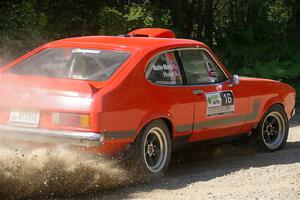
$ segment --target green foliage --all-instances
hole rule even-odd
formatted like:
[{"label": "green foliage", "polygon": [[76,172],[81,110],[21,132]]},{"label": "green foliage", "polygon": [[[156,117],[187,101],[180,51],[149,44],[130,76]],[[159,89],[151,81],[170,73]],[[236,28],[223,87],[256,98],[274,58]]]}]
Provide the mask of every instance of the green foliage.
[{"label": "green foliage", "polygon": [[[0,22],[0,36],[1,42],[0,40],[1,47],[4,43],[4,45],[9,46],[9,49],[20,49],[26,46],[29,48],[33,48],[37,43],[41,42],[40,38],[42,33],[44,29],[45,21],[44,17],[36,13],[36,9],[34,6],[34,0],[30,0],[28,1],[20,1],[17,3],[9,1],[2,2],[0,6],[1,19]],[[31,41],[34,39],[34,42]]]},{"label": "green foliage", "polygon": [[260,64],[256,65],[253,67],[244,67],[238,70],[237,69],[238,73],[247,76],[257,77],[261,77],[280,80],[285,79],[295,79],[299,78],[300,72],[300,59],[298,62],[288,61],[279,62],[278,60],[274,60],[267,63]]},{"label": "green foliage", "polygon": [[153,27],[171,28],[180,38],[190,38],[200,40],[210,45],[231,72],[243,75],[279,79],[300,79],[300,0],[192,0],[188,1],[184,0],[134,0],[126,1],[114,0],[110,1],[104,0],[89,1],[85,0],[46,0],[42,1],[36,0],[7,0],[0,3],[0,58],[3,53],[9,53],[14,57],[18,56],[29,50],[46,42],[61,38],[86,35],[117,35],[126,33],[134,28]]},{"label": "green foliage", "polygon": [[120,34],[120,31],[122,31],[126,30],[126,26],[125,28],[124,23],[125,20],[121,12],[116,9],[116,8],[107,6],[105,7],[99,11],[99,22],[101,25],[100,34],[107,35],[116,35]]},{"label": "green foliage", "polygon": [[128,28],[131,29],[139,27],[150,27],[153,25],[153,21],[152,12],[150,8],[147,4],[133,4],[128,7],[128,13],[123,16],[125,17],[127,24]]}]

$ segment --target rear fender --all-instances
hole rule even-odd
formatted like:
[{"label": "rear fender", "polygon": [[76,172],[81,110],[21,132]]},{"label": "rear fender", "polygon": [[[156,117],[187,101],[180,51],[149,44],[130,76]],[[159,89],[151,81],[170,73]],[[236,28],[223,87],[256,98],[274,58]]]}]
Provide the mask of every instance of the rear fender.
[{"label": "rear fender", "polygon": [[170,122],[171,128],[170,132],[171,134],[171,138],[173,138],[175,131],[175,127],[173,123],[172,116],[171,114],[167,112],[163,112],[159,113],[158,112],[154,114],[150,113],[145,116],[141,122],[134,136],[134,138],[132,138],[132,142],[134,142],[137,138],[139,134],[143,129],[145,127],[151,122],[157,120],[168,120],[166,121]]}]

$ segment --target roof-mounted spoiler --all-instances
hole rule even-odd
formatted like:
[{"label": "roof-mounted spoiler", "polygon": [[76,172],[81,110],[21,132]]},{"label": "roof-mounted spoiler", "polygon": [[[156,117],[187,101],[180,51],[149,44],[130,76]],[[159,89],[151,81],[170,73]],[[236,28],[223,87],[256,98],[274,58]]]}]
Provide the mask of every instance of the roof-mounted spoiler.
[{"label": "roof-mounted spoiler", "polygon": [[144,28],[142,29],[137,29],[130,32],[125,35],[121,35],[121,36],[128,37],[148,37],[165,38],[175,38],[175,33],[168,29],[154,28]]}]

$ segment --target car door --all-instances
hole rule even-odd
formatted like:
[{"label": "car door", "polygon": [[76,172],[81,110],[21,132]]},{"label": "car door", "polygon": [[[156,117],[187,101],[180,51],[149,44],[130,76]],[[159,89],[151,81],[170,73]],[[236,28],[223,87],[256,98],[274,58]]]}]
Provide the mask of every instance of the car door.
[{"label": "car door", "polygon": [[[149,88],[145,89],[144,96],[154,97],[149,99],[152,112],[158,114],[163,112],[167,112],[169,116],[172,120],[175,131],[174,136],[191,136],[193,128],[194,112],[194,96],[189,88],[184,85],[183,72],[178,63],[175,54],[173,50],[159,53],[151,59],[147,66],[145,74],[147,80],[153,84],[149,84]],[[153,95],[153,91],[155,91],[155,95]]]},{"label": "car door", "polygon": [[228,136],[238,134],[241,132],[246,122],[248,109],[247,110],[248,100],[247,94],[243,90],[240,85],[234,85],[228,76],[207,49],[193,48],[186,48],[182,49],[179,49],[178,52],[184,71],[187,86],[191,89],[191,93],[193,93],[195,105],[193,132],[190,141],[196,141]]}]

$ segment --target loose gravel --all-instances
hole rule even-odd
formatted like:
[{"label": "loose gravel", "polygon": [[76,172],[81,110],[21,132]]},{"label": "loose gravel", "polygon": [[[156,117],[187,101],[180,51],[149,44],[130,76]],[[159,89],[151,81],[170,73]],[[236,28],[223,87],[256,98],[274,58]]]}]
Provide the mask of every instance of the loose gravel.
[{"label": "loose gravel", "polygon": [[187,199],[223,199],[227,200],[240,199],[254,200],[258,199],[267,200],[273,199],[284,200],[300,200],[300,112],[292,121],[290,127],[290,133],[286,147],[280,151],[272,153],[257,153],[248,145],[242,142],[238,144],[224,145],[213,147],[209,147],[209,156],[203,156],[203,149],[199,148],[198,149],[186,150],[188,155],[193,155],[183,161],[179,160],[173,160],[166,177],[159,180],[148,183],[137,183],[117,189],[110,190],[103,193],[94,194],[80,199],[168,199],[176,200]]},{"label": "loose gravel", "polygon": [[135,177],[128,177],[128,172],[117,167],[114,162],[94,158],[84,154],[74,154],[63,149],[55,151],[38,150],[24,154],[19,151],[6,151],[1,145],[0,154],[0,199],[55,199],[59,198],[64,199],[84,200],[119,199],[170,199],[174,200],[189,199],[210,199],[214,200],[221,199],[230,200],[239,199],[254,200],[259,199],[268,200],[272,199],[285,200],[300,200],[300,112],[290,124],[290,133],[287,144],[283,150],[271,153],[258,153],[248,140],[243,140],[235,143],[211,146],[195,146],[172,155],[172,160],[168,172],[164,178],[145,182],[137,181]]}]

